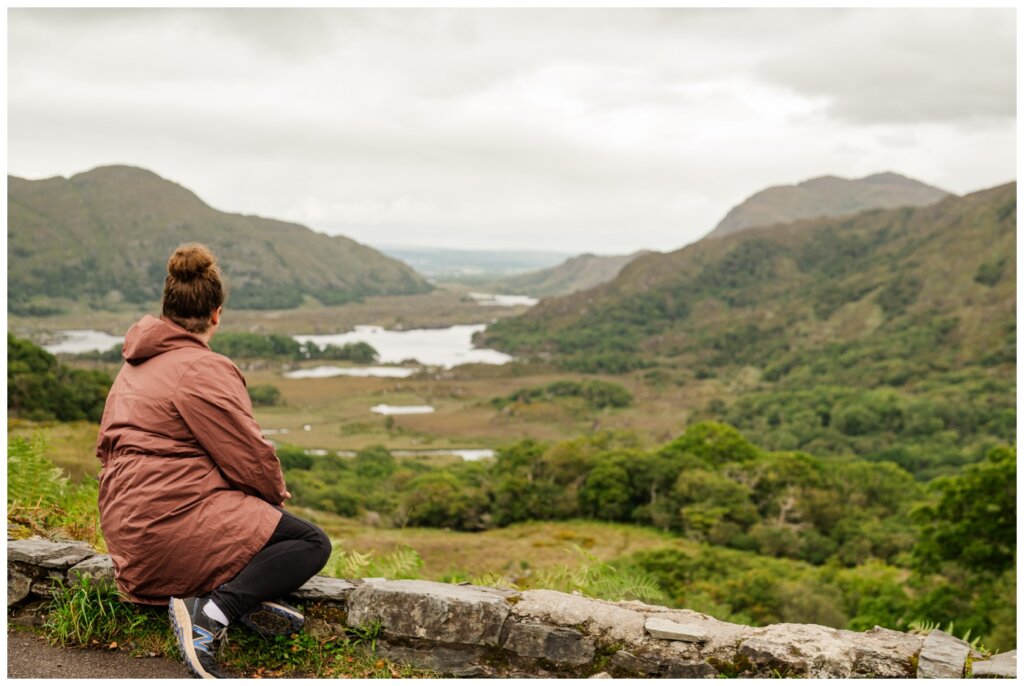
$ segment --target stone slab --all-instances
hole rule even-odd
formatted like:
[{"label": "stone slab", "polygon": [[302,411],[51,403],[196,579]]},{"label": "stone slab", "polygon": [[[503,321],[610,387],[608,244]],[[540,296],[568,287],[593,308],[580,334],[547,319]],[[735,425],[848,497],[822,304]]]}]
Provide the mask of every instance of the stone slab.
[{"label": "stone slab", "polygon": [[438,582],[418,580],[366,581],[352,591],[348,598],[348,626],[359,626],[374,621],[380,621],[387,635],[427,639],[444,643],[498,646],[502,626],[510,613],[509,592],[480,586],[462,586]]},{"label": "stone slab", "polygon": [[350,594],[356,587],[353,583],[342,579],[320,576],[314,576],[299,588],[290,594],[293,599],[304,601],[328,601],[340,603],[344,603]]},{"label": "stone slab", "polygon": [[539,624],[519,622],[512,624],[503,648],[524,657],[542,658],[557,663],[576,665],[587,664],[593,660],[595,652],[593,640],[572,629]]},{"label": "stone slab", "polygon": [[965,642],[940,630],[932,630],[924,640],[918,660],[917,678],[962,678],[967,658],[970,652],[970,646]]},{"label": "stone slab", "polygon": [[115,572],[112,560],[109,555],[96,555],[88,558],[71,567],[68,571],[68,577],[69,581],[74,582],[77,575],[88,576],[96,580],[114,580]]},{"label": "stone slab", "polygon": [[520,599],[513,607],[512,613],[518,617],[539,620],[544,623],[568,627],[583,626],[588,634],[596,638],[611,641],[621,641],[630,645],[641,645],[646,639],[644,615],[637,611],[619,606],[615,603],[549,590],[538,589],[523,591]]},{"label": "stone slab", "polygon": [[974,662],[972,666],[972,677],[993,677],[1016,678],[1016,649],[1006,653],[998,654],[987,660]]},{"label": "stone slab", "polygon": [[702,626],[695,623],[681,623],[660,617],[647,617],[645,624],[645,628],[650,635],[656,638],[670,640],[675,640],[694,643],[701,643],[707,640],[707,632]]},{"label": "stone slab", "polygon": [[86,544],[77,542],[57,542],[41,539],[25,539],[21,540],[8,541],[8,562],[20,562],[46,568],[53,569],[65,570],[89,557],[97,555],[96,551]]}]

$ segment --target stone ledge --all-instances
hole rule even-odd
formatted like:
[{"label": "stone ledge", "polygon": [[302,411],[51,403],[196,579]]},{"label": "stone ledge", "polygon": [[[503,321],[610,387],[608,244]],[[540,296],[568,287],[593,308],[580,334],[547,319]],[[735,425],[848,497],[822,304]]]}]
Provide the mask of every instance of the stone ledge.
[{"label": "stone ledge", "polygon": [[[481,677],[609,677],[709,678],[719,676],[796,676],[817,678],[961,676],[970,648],[963,641],[935,631],[926,638],[878,627],[863,633],[812,625],[780,624],[757,628],[720,621],[701,613],[631,601],[613,602],[544,589],[523,591],[418,580],[340,579],[316,576],[291,595],[289,600],[307,604],[307,631],[322,638],[339,634],[347,628],[379,622],[383,632],[376,642],[382,656],[456,676]],[[40,622],[40,609],[56,584],[71,582],[79,574],[97,579],[112,579],[114,569],[109,556],[100,555],[81,543],[30,539],[8,542],[8,615],[11,622],[31,624]],[[974,665],[973,676],[1016,675],[1014,651]]]}]

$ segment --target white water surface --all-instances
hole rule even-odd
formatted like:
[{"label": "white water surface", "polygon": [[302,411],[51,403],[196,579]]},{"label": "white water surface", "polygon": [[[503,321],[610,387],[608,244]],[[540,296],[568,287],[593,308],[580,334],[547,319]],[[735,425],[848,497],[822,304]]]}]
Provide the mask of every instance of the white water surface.
[{"label": "white water surface", "polygon": [[123,344],[124,338],[108,334],[104,332],[93,330],[64,330],[53,332],[53,336],[58,337],[56,342],[41,346],[52,354],[66,353],[73,354],[95,351],[106,351],[117,345]]},{"label": "white water surface", "polygon": [[523,295],[495,294],[470,292],[468,296],[482,306],[512,307],[519,306],[535,306],[539,301],[539,299]]},{"label": "white water surface", "polygon": [[284,373],[284,377],[292,379],[321,378],[327,378],[339,376],[364,377],[406,378],[416,373],[419,368],[372,366],[374,367],[350,367],[328,366],[319,366],[311,368],[292,371]]},{"label": "white water surface", "polygon": [[[396,457],[401,457],[425,455],[453,455],[461,457],[465,461],[475,461],[494,457],[494,450],[490,449],[452,449],[448,450],[440,449],[432,449],[430,450],[395,450],[391,451],[392,455]],[[340,450],[335,453],[342,457],[356,457],[356,451],[348,451]],[[318,455],[327,453],[324,451],[306,451],[310,454],[314,454]]]},{"label": "white water surface", "polygon": [[428,405],[416,406],[401,406],[380,404],[370,408],[370,411],[376,413],[384,415],[428,414],[435,411],[433,407]]},{"label": "white water surface", "polygon": [[391,453],[397,457],[407,456],[428,455],[455,455],[461,457],[466,461],[475,461],[494,457],[494,451],[491,449],[458,449],[446,450],[440,449],[438,450],[395,450]]},{"label": "white water surface", "polygon": [[465,363],[477,363],[501,365],[513,360],[511,356],[495,350],[474,348],[471,340],[474,333],[485,330],[486,324],[459,325],[438,329],[413,329],[402,331],[387,330],[377,326],[356,326],[353,331],[341,334],[321,335],[297,335],[292,338],[301,343],[312,341],[321,347],[332,344],[340,347],[348,343],[365,342],[372,346],[379,354],[378,362],[394,364],[413,359],[421,364],[448,368]]}]

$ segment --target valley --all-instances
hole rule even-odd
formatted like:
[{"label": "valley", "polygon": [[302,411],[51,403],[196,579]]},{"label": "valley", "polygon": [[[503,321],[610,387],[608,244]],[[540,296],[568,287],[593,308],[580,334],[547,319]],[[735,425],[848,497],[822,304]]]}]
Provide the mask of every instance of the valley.
[{"label": "valley", "polygon": [[[936,494],[969,492],[1002,503],[1015,461],[1015,263],[1007,254],[1015,239],[1015,184],[916,209],[870,210],[849,217],[808,219],[704,240],[670,253],[648,253],[602,273],[603,284],[539,300],[479,292],[481,282],[448,280],[416,294],[368,295],[330,305],[305,294],[298,308],[234,308],[230,297],[213,348],[226,345],[244,374],[263,434],[275,444],[294,500],[288,506],[324,526],[337,544],[327,574],[415,577],[630,594],[744,623],[795,621],[863,629],[877,624],[906,630],[914,621],[958,621],[1001,645],[1008,640],[1005,618],[986,603],[1005,596],[1012,578],[1005,522],[979,531],[987,562],[965,568],[942,541],[943,516]],[[68,298],[66,294],[42,300],[55,309],[44,317],[16,307],[9,316],[9,433],[17,486],[8,520],[18,533],[68,531],[103,546],[102,533],[90,514],[98,469],[93,447],[105,388],[120,366],[117,348],[53,358],[26,341],[50,346],[59,331],[101,332],[106,346],[145,313],[158,314],[159,303]],[[57,483],[59,509],[38,518],[28,503],[45,483]],[[967,577],[975,580],[969,595],[948,596]],[[889,599],[883,607],[864,600],[879,593]],[[364,338],[370,349],[343,350]],[[30,474],[52,474],[37,485]]]}]

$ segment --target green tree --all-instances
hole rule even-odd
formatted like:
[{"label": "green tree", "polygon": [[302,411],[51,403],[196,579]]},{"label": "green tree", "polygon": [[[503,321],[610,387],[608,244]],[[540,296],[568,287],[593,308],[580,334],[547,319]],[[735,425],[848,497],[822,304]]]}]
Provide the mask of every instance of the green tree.
[{"label": "green tree", "polygon": [[961,475],[936,479],[929,488],[937,500],[916,510],[915,519],[921,526],[920,538],[913,551],[915,566],[924,571],[938,569],[943,562],[951,561],[971,571],[1001,572],[1013,566],[1015,558],[1016,528],[1016,445],[998,447],[990,450],[982,462],[966,467]]},{"label": "green tree", "polygon": [[719,466],[728,462],[743,462],[755,459],[758,455],[758,449],[747,441],[738,430],[731,426],[715,422],[702,422],[689,427],[684,434],[662,448],[662,452],[670,455],[686,453],[696,456],[710,466]]},{"label": "green tree", "polygon": [[601,457],[587,475],[583,486],[579,493],[580,512],[586,516],[609,521],[621,521],[627,519],[631,509],[630,502],[629,475],[624,465],[628,460],[628,456],[623,454],[612,454]]},{"label": "green tree", "polygon": [[363,478],[371,480],[380,480],[385,479],[393,474],[398,466],[395,459],[387,448],[381,445],[375,445],[358,451],[353,461],[356,474]]}]

